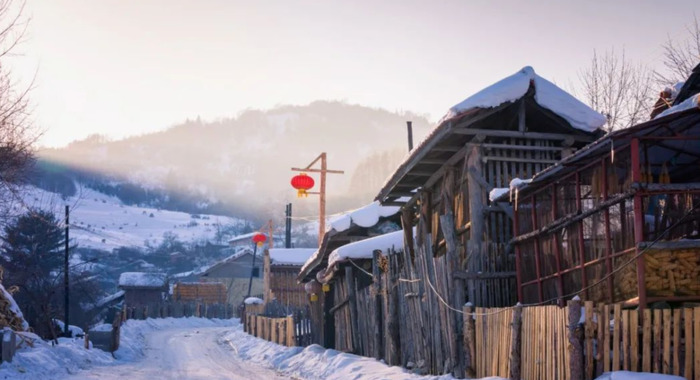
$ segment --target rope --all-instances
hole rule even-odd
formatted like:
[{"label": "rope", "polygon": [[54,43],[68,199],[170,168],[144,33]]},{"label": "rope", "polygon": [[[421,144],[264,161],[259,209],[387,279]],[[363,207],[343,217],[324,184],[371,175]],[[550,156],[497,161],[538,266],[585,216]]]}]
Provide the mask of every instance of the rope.
[{"label": "rope", "polygon": [[[499,314],[517,307],[521,307],[540,306],[550,304],[561,299],[566,299],[571,298],[587,290],[599,285],[626,267],[634,262],[648,250],[652,248],[664,235],[684,221],[688,216],[700,208],[700,203],[686,213],[675,223],[667,228],[660,234],[648,245],[642,250],[636,254],[617,268],[597,281],[575,292],[552,298],[540,302],[523,304],[501,308],[499,310],[482,313],[471,312],[467,313],[462,310],[456,309],[446,302],[433,285],[428,277],[425,278],[425,282],[441,303],[450,310],[454,311],[461,314],[476,316],[486,316]],[[398,281],[412,283],[423,281],[420,279],[416,279],[412,280],[399,278]],[[372,275],[349,259],[349,262],[369,276],[373,277]]]}]

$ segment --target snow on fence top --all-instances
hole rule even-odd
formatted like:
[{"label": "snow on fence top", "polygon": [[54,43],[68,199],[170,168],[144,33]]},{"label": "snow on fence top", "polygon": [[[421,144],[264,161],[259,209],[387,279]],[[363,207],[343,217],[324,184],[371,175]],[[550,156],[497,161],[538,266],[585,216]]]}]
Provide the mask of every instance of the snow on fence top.
[{"label": "snow on fence top", "polygon": [[331,252],[329,259],[328,268],[333,268],[335,264],[351,259],[372,259],[374,250],[380,250],[385,251],[392,248],[398,250],[403,250],[404,237],[403,230],[400,230],[386,234],[377,236],[356,242],[347,244],[338,248]]},{"label": "snow on fence top", "polygon": [[511,75],[476,93],[451,108],[442,120],[450,119],[469,110],[477,108],[493,108],[505,103],[514,101],[524,96],[532,83],[535,89],[535,100],[539,105],[552,111],[562,117],[575,128],[588,132],[593,132],[605,124],[606,118],[568,93],[547,80],[537,75],[532,67],[526,66],[515,74]]},{"label": "snow on fence top", "polygon": [[[5,310],[0,310],[4,314],[4,321],[7,325],[15,330],[20,331],[24,331],[28,330],[30,326],[24,318],[23,314],[18,305],[12,296],[5,288],[1,283],[0,285],[0,298],[4,298],[8,303]],[[7,315],[8,310],[10,315]],[[1,328],[6,326],[0,326]]]},{"label": "snow on fence top", "polygon": [[244,302],[247,305],[252,305],[263,304],[264,302],[263,300],[257,297],[249,297],[245,299]]},{"label": "snow on fence top", "polygon": [[309,248],[294,248],[292,249],[278,248],[269,249],[271,265],[289,265],[300,266],[305,263],[316,250],[315,248],[307,249]]},{"label": "snow on fence top", "polygon": [[129,272],[125,272],[120,275],[119,282],[119,287],[131,287],[154,288],[163,288],[166,284],[166,275],[162,273]]}]

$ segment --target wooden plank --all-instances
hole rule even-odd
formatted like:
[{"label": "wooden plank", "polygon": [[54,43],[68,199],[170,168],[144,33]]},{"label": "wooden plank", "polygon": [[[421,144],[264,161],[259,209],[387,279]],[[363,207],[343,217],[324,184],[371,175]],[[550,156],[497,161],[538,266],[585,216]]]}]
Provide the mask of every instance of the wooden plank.
[{"label": "wooden plank", "polygon": [[599,327],[602,327],[604,332],[603,347],[603,354],[604,372],[608,372],[611,371],[611,366],[610,339],[611,341],[610,332],[610,305],[604,305],[603,310],[603,324]]},{"label": "wooden plank", "polygon": [[604,308],[603,304],[599,304],[596,310],[597,322],[596,321],[597,329],[597,342],[598,346],[596,360],[596,375],[593,377],[599,377],[604,371],[604,363],[603,359],[604,355],[604,333],[605,329],[604,312]]},{"label": "wooden plank", "polygon": [[585,378],[588,380],[592,380],[594,377],[594,361],[593,356],[594,336],[594,328],[593,319],[594,305],[592,301],[584,301],[584,308],[585,318],[584,322],[585,344],[585,358],[586,362],[585,367]]},{"label": "wooden plank", "polygon": [[667,374],[671,374],[671,337],[672,317],[671,309],[663,309],[663,352],[662,373]]},{"label": "wooden plank", "polygon": [[[690,380],[692,375],[693,367],[693,350],[689,342],[693,342],[693,338],[696,340],[700,339],[700,332],[696,332],[694,338],[693,333],[693,309],[689,308],[684,308],[684,320],[685,342],[685,353],[684,362],[685,364],[683,373],[686,379]],[[699,367],[696,367],[696,371],[700,369]]]},{"label": "wooden plank", "polygon": [[630,355],[630,370],[635,372],[639,370],[639,343],[638,345],[639,337],[639,310],[632,310],[630,316],[630,345],[629,349]]},{"label": "wooden plank", "polygon": [[622,310],[622,342],[621,346],[622,350],[621,354],[622,356],[622,369],[626,371],[630,371],[630,313],[635,312],[628,310]]},{"label": "wooden plank", "polygon": [[672,351],[673,355],[673,374],[679,377],[681,373],[680,368],[680,357],[681,333],[682,329],[681,324],[681,319],[682,309],[673,309],[673,347]]},{"label": "wooden plank", "polygon": [[[694,343],[694,372],[695,380],[700,380],[700,307],[694,307],[694,335],[693,339]],[[686,376],[689,377],[689,375]]]},{"label": "wooden plank", "polygon": [[612,371],[620,371],[620,344],[621,324],[622,320],[621,315],[621,303],[616,303],[613,308],[613,318],[614,322],[613,329],[613,354]]},{"label": "wooden plank", "polygon": [[643,328],[642,351],[643,349],[642,362],[642,372],[652,372],[652,356],[651,352],[652,344],[652,321],[651,323],[652,312],[649,308],[643,310],[643,320],[642,324]]},{"label": "wooden plank", "polygon": [[662,369],[662,348],[661,344],[662,330],[662,322],[663,322],[661,309],[654,309],[653,312],[653,346],[652,350],[653,364],[653,371],[657,373],[661,373]]}]

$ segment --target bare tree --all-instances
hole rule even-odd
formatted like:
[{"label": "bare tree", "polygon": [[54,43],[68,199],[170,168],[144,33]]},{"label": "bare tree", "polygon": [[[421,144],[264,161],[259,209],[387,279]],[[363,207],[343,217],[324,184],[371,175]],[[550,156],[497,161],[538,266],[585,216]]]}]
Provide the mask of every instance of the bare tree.
[{"label": "bare tree", "polygon": [[33,151],[32,146],[38,135],[29,120],[29,114],[28,95],[31,85],[18,89],[17,83],[13,81],[7,62],[13,51],[22,40],[27,26],[28,21],[23,17],[24,3],[14,4],[14,0],[0,0],[0,213],[7,213],[10,201],[17,198],[17,185],[24,181],[28,168],[33,162]]},{"label": "bare tree", "polygon": [[662,70],[654,70],[654,78],[661,90],[667,87],[671,87],[676,83],[685,80],[691,74],[692,70],[700,61],[700,23],[696,15],[694,15],[693,22],[685,27],[687,32],[684,38],[674,40],[669,36],[667,40],[662,46],[663,51]]},{"label": "bare tree", "polygon": [[607,117],[607,127],[609,131],[629,127],[647,119],[653,102],[651,95],[650,82],[652,78],[652,72],[644,66],[631,63],[626,57],[624,49],[619,55],[614,49],[600,54],[595,50],[590,66],[579,73],[579,78],[582,84],[585,101],[594,109]]}]

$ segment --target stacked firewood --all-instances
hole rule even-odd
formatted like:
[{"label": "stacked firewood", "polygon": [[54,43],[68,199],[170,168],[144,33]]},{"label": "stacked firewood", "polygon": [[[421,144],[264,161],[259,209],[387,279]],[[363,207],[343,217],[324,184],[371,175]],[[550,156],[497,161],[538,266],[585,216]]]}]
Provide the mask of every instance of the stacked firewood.
[{"label": "stacked firewood", "polygon": [[692,250],[656,250],[650,253],[645,253],[644,258],[646,265],[645,275],[647,292],[651,295],[660,296],[689,295],[700,295],[700,252]]},{"label": "stacked firewood", "polygon": [[[11,297],[10,293],[3,288],[0,292],[0,329],[5,327],[9,327],[15,331],[24,331],[24,320],[22,316],[16,313],[12,306],[14,303],[12,299],[8,299],[8,296]],[[16,309],[16,303],[15,306]]]}]

